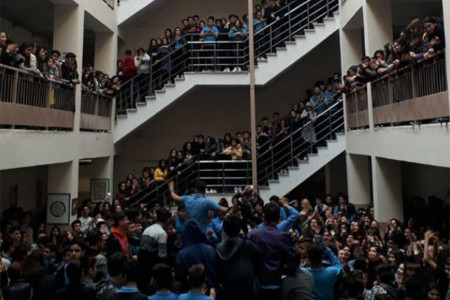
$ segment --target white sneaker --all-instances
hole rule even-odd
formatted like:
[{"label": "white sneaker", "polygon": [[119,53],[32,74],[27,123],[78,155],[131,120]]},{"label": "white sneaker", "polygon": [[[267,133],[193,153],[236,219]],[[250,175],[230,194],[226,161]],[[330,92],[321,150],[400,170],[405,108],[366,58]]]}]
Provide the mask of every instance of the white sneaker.
[{"label": "white sneaker", "polygon": [[231,71],[230,68],[228,68],[228,67],[224,69],[223,72],[230,72]]},{"label": "white sneaker", "polygon": [[241,72],[242,71],[240,67],[237,67],[237,72]]},{"label": "white sneaker", "polygon": [[237,72],[237,68],[234,68],[230,71],[233,72]]}]

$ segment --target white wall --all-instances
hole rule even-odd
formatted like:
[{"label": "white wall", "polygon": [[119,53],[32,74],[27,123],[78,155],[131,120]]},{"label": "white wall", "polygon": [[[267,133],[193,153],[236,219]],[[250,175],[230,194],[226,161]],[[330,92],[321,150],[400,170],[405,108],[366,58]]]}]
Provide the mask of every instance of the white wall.
[{"label": "white wall", "polygon": [[204,21],[211,15],[218,17],[227,17],[232,13],[242,16],[247,10],[247,1],[237,0],[218,1],[204,0],[181,0],[163,1],[165,0],[153,1],[147,8],[143,9],[127,21],[123,23],[125,16],[130,14],[137,9],[152,1],[144,0],[126,0],[121,2],[119,10],[120,37],[126,42],[119,47],[119,57],[122,56],[126,49],[130,49],[134,50],[140,47],[147,48],[152,37],[162,37],[166,28],[171,28],[172,30],[177,26],[181,27],[181,20],[188,16],[198,14]]},{"label": "white wall", "polygon": [[2,17],[0,20],[0,31],[4,31],[8,34],[9,38],[16,42],[19,45],[25,42],[35,42],[39,46],[43,46],[50,49],[52,48],[52,41],[40,36],[35,35],[30,31],[20,26],[15,25],[10,21]]},{"label": "white wall", "polygon": [[433,124],[431,125],[424,125],[420,127],[404,126],[377,128],[373,131],[365,130],[358,130],[347,132],[347,152],[352,154],[367,155],[402,161],[450,168],[450,157],[448,149],[450,149],[450,131],[447,125]]},{"label": "white wall", "polygon": [[11,187],[17,185],[18,189],[17,198],[17,205],[24,208],[25,211],[32,210],[37,208],[38,186],[39,184],[42,188],[42,201],[41,205],[45,205],[45,195],[47,187],[47,166],[40,166],[42,167],[23,168],[4,171],[0,171],[0,212],[10,207],[10,201]]}]

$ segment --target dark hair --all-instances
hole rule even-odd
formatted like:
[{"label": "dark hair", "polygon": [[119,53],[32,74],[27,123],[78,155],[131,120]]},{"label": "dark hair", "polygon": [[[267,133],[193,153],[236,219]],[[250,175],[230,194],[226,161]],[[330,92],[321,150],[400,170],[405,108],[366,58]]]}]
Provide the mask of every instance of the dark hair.
[{"label": "dark hair", "polygon": [[196,191],[201,193],[204,194],[206,190],[206,184],[205,182],[201,180],[197,180],[194,187]]},{"label": "dark hair", "polygon": [[124,266],[127,260],[125,255],[121,252],[116,252],[111,255],[108,260],[108,269],[109,275],[113,276],[117,276],[124,272]]},{"label": "dark hair", "polygon": [[209,16],[207,20],[210,21],[211,19],[214,23],[215,19],[214,16]]},{"label": "dark hair", "polygon": [[78,220],[73,221],[71,224],[72,229],[74,229],[74,228],[76,224],[80,224],[81,226],[81,221],[77,219]]},{"label": "dark hair", "polygon": [[75,285],[79,285],[82,283],[80,283],[83,273],[83,269],[80,262],[78,261],[71,261],[67,266],[66,271],[67,277],[69,281],[69,285],[73,286]]},{"label": "dark hair", "polygon": [[126,277],[127,282],[137,282],[137,281],[139,277],[138,266],[138,262],[134,260],[129,260],[125,262],[124,267],[124,273]]},{"label": "dark hair", "polygon": [[157,221],[160,222],[164,223],[168,221],[171,217],[171,212],[166,208],[161,208],[156,211],[157,216]]},{"label": "dark hair", "polygon": [[163,169],[163,166],[162,167],[163,161],[165,163],[165,167],[164,168],[168,169],[167,168],[167,163],[165,159],[161,159],[158,164],[158,167],[161,169]]},{"label": "dark hair", "polygon": [[189,282],[192,288],[198,288],[202,286],[206,280],[206,277],[205,268],[203,264],[197,264],[190,267],[188,275]]},{"label": "dark hair", "polygon": [[431,16],[428,16],[424,18],[422,23],[432,23],[437,24],[438,22],[436,18]]},{"label": "dark hair", "polygon": [[118,226],[120,221],[122,221],[127,217],[125,213],[122,210],[121,212],[115,213],[113,217],[114,219],[114,226],[116,227]]},{"label": "dark hair", "polygon": [[125,55],[132,55],[132,51],[130,50],[126,50],[125,53]]},{"label": "dark hair", "polygon": [[65,57],[65,59],[73,58],[74,60],[76,57],[76,55],[72,52],[68,52]]},{"label": "dark hair", "polygon": [[15,231],[20,231],[21,233],[21,228],[17,226],[11,226],[8,232],[9,235],[13,234]]},{"label": "dark hair", "polygon": [[277,223],[280,219],[280,209],[278,204],[272,202],[264,205],[264,218],[267,223]]},{"label": "dark hair", "polygon": [[234,237],[238,236],[240,231],[242,227],[241,220],[237,215],[227,215],[223,221],[223,229],[228,236],[230,237]]},{"label": "dark hair", "polygon": [[61,55],[60,51],[56,50],[52,50],[51,53],[52,57],[54,55],[52,54],[57,54],[58,56],[62,56]]},{"label": "dark hair", "polygon": [[322,247],[319,245],[315,244],[311,244],[308,250],[308,257],[311,263],[312,264],[316,265],[321,264],[323,257],[323,247]]},{"label": "dark hair", "polygon": [[156,264],[152,269],[152,275],[156,283],[158,289],[171,289],[173,280],[171,269],[168,265],[160,263],[161,264]]},{"label": "dark hair", "polygon": [[73,245],[78,245],[82,250],[83,252],[86,248],[86,245],[84,241],[80,238],[76,238],[72,240],[71,240],[69,244],[69,247]]},{"label": "dark hair", "polygon": [[392,283],[394,280],[394,273],[391,266],[388,264],[379,264],[375,269],[376,274],[380,279],[381,283]]}]

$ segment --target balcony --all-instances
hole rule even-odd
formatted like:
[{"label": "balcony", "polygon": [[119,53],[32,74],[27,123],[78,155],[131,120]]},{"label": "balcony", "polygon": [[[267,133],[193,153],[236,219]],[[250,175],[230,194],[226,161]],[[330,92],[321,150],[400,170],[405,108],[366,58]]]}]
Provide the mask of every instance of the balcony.
[{"label": "balcony", "polygon": [[[2,128],[19,129],[31,129],[35,130],[50,129],[55,129],[67,131],[73,131],[75,122],[75,99],[76,95],[74,87],[60,80],[47,79],[28,72],[13,68],[4,65],[0,65],[0,125]],[[103,95],[83,93],[81,103],[80,129],[90,131],[110,131],[111,127],[111,119],[113,99]]]},{"label": "balcony", "polygon": [[347,129],[361,129],[370,127],[371,118],[373,115],[373,126],[396,126],[408,124],[426,123],[449,119],[449,106],[444,53],[440,53],[429,59],[419,61],[380,78],[363,87],[356,88],[347,97],[346,105]]}]

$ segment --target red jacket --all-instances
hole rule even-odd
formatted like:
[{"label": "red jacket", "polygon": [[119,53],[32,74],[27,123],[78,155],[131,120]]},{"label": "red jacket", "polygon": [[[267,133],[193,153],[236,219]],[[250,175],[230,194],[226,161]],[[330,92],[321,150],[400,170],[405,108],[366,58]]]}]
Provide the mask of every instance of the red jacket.
[{"label": "red jacket", "polygon": [[134,63],[134,59],[131,55],[129,58],[123,58],[122,61],[122,70],[124,73],[125,77],[129,78],[133,77],[136,73],[136,68]]}]

